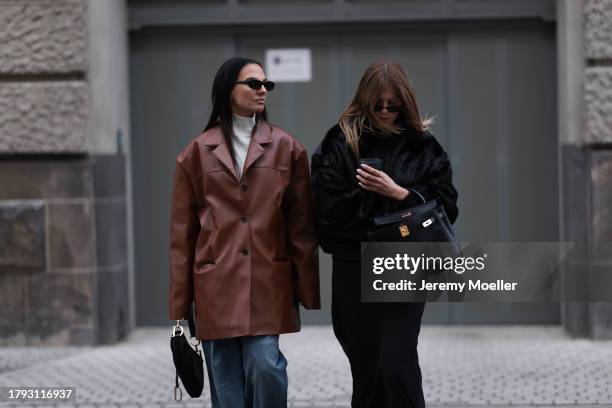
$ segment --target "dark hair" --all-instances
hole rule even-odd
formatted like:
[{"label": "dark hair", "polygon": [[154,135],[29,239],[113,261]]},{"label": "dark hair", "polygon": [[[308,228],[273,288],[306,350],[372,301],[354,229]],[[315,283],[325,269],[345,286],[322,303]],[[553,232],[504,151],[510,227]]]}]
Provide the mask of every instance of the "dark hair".
[{"label": "dark hair", "polygon": [[[221,129],[233,162],[236,163],[235,158],[235,154],[231,140],[233,129],[232,122],[233,118],[230,97],[236,81],[243,67],[249,64],[256,64],[263,68],[262,64],[255,60],[246,58],[236,57],[224,62],[218,70],[215,76],[212,88],[212,111],[208,123],[203,131],[219,125]],[[256,114],[256,121],[262,120],[267,120],[267,113],[264,107],[263,112]]]}]

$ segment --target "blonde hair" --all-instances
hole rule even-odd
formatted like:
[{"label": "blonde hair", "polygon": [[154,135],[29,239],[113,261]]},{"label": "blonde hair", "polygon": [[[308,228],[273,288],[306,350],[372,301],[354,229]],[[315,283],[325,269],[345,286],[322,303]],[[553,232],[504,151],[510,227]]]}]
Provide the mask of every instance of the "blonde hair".
[{"label": "blonde hair", "polygon": [[386,87],[390,87],[397,94],[400,101],[400,109],[398,118],[419,132],[426,131],[433,122],[433,118],[421,119],[414,92],[404,71],[398,63],[390,60],[379,60],[370,65],[363,75],[352,101],[339,118],[339,124],[346,138],[347,143],[353,151],[356,157],[359,157],[358,141],[362,130],[377,130],[389,134],[398,134],[403,130],[394,124],[389,125],[378,119],[374,112],[374,107],[380,94]]}]

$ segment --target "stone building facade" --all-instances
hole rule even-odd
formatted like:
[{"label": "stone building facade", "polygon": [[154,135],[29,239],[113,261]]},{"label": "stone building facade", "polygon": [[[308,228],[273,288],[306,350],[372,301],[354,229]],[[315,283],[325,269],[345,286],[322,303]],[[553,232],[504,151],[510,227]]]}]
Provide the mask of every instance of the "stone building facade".
[{"label": "stone building facade", "polygon": [[[134,325],[133,248],[130,161],[127,55],[127,5],[125,0],[0,0],[0,345],[106,344],[122,340]],[[612,0],[556,0],[558,33],[560,190],[560,235],[564,241],[612,242]],[[612,338],[612,310],[611,303],[586,302],[561,304],[564,328],[575,337]]]},{"label": "stone building facade", "polygon": [[115,31],[125,19],[123,3],[118,1],[46,0],[0,0],[0,345],[37,345],[110,343],[125,338],[130,326],[129,303],[129,258],[125,136],[128,132],[127,75],[125,52],[127,45],[125,30]]},{"label": "stone building facade", "polygon": [[[560,171],[561,189],[561,239],[565,241],[599,243],[612,241],[612,0],[565,0],[557,2],[558,16],[559,127],[561,167]],[[601,339],[612,339],[612,304],[594,301],[581,303],[569,302],[561,305],[563,322],[568,333],[574,336]]]}]

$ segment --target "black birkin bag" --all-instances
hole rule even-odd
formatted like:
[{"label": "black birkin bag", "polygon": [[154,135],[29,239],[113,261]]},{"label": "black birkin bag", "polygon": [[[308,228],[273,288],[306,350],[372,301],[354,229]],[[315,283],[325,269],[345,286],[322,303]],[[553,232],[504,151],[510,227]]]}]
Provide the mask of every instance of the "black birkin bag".
[{"label": "black birkin bag", "polygon": [[[188,394],[193,398],[198,398],[202,393],[204,385],[204,376],[202,350],[198,348],[200,341],[195,345],[195,350],[191,346],[187,338],[184,333],[184,329],[180,324],[181,320],[178,320],[176,325],[172,329],[172,336],[170,342],[176,372],[174,394],[175,401],[182,401],[182,392],[179,386],[179,377]],[[190,336],[191,338],[195,337],[195,323],[191,306],[188,315],[188,321]]]},{"label": "black birkin bag", "polygon": [[372,219],[374,225],[367,235],[369,240],[375,242],[448,242],[455,255],[458,255],[461,251],[459,242],[446,213],[442,205],[438,205],[437,200],[426,201],[424,197],[417,191],[413,189],[407,189],[416,194],[423,202],[423,204],[404,210]]}]

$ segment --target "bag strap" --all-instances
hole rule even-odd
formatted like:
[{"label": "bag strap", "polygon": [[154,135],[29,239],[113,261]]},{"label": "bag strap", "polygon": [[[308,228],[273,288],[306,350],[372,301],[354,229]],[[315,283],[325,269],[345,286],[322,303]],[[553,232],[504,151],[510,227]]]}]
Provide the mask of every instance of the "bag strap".
[{"label": "bag strap", "polygon": [[175,375],[175,381],[174,396],[174,400],[178,402],[182,400],[182,390],[180,389],[179,382],[179,377],[177,372]]},{"label": "bag strap", "polygon": [[[190,305],[188,311],[187,318],[190,335],[190,337],[196,337],[195,322],[195,318],[193,305]],[[184,317],[181,319],[176,321],[176,325],[172,327],[172,335],[174,336],[179,335],[177,336],[183,335],[184,331],[181,325],[181,321],[185,319]]]},{"label": "bag strap", "polygon": [[191,304],[188,312],[187,317],[190,335],[190,337],[195,337],[196,335],[195,322],[195,315],[194,311],[193,304]]},{"label": "bag strap", "polygon": [[407,188],[410,192],[414,192],[423,202],[424,203],[426,203],[427,202],[423,195],[420,193],[415,189],[411,188]]}]

